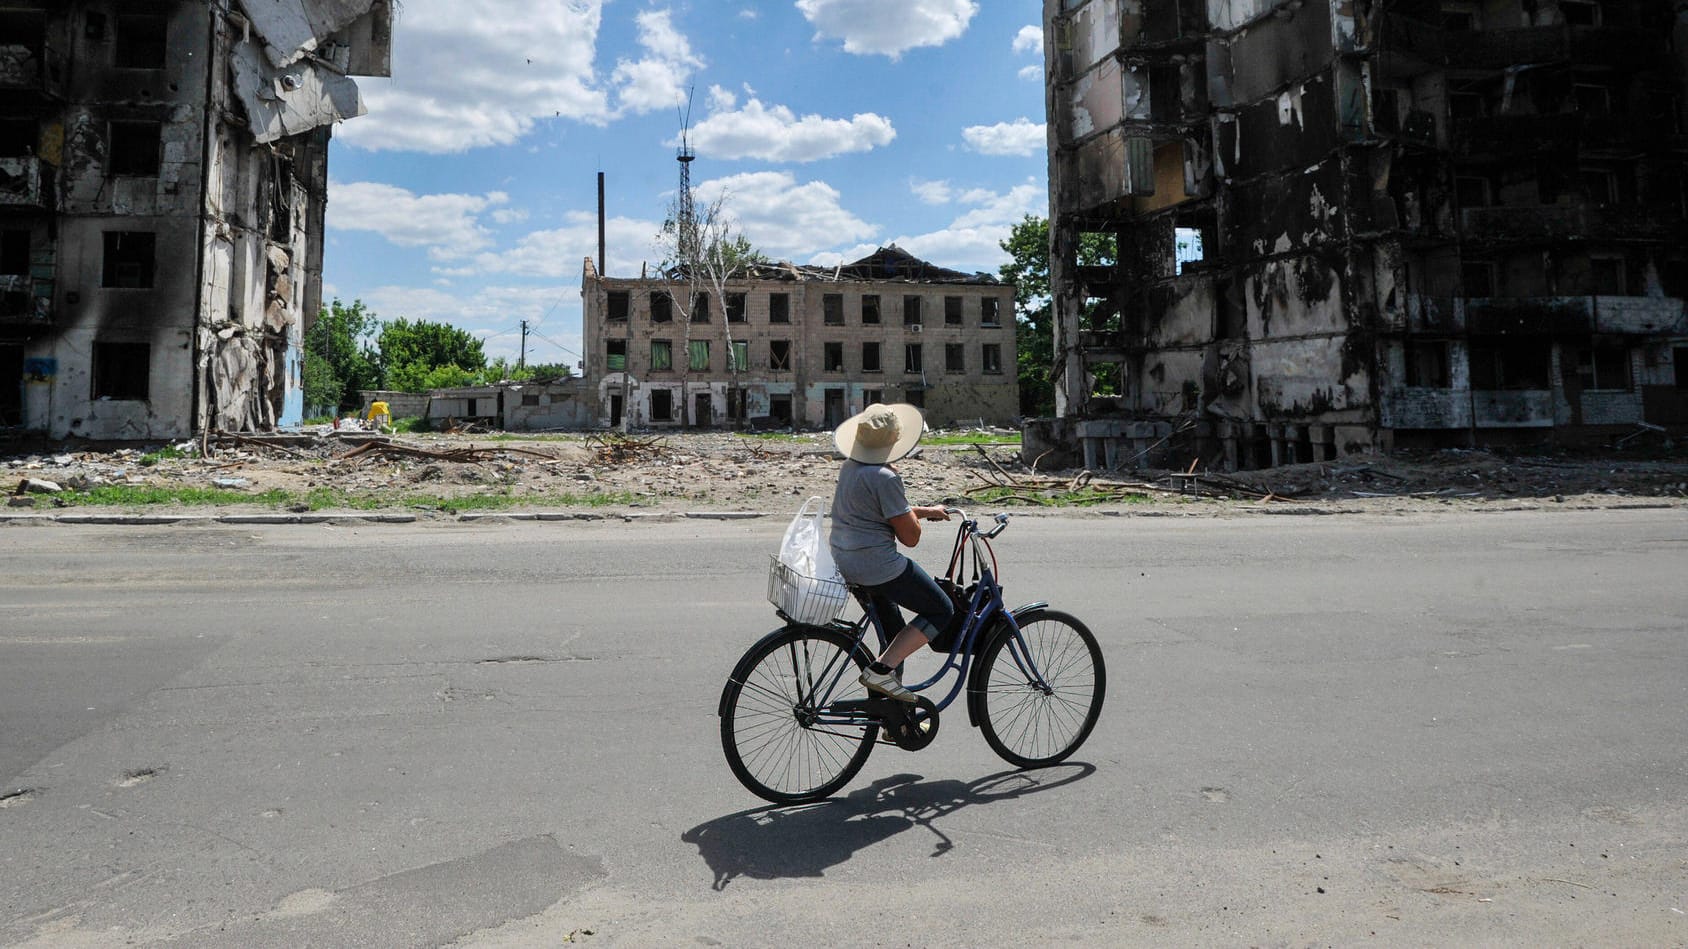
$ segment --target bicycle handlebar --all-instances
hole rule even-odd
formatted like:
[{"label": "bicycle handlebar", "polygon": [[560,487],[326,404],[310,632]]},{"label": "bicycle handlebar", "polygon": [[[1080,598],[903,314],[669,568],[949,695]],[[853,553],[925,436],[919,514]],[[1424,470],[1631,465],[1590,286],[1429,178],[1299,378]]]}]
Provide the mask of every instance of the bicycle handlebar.
[{"label": "bicycle handlebar", "polygon": [[993,519],[997,525],[987,532],[979,532],[977,520],[969,518],[961,508],[947,507],[942,508],[946,514],[959,515],[962,519],[962,528],[970,531],[985,539],[994,538],[1006,529],[1009,516],[1007,512],[997,513]]}]

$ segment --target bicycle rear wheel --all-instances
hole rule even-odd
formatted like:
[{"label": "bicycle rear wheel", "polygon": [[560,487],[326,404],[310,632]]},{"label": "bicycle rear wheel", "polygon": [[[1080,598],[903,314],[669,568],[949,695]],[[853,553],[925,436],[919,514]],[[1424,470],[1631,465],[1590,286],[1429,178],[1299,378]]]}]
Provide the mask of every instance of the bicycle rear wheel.
[{"label": "bicycle rear wheel", "polygon": [[[1021,632],[1019,640],[1009,634],[994,637],[979,658],[979,723],[987,744],[1003,759],[1022,768],[1046,766],[1065,760],[1085,741],[1099,718],[1105,691],[1105,670],[1101,650],[1092,634],[1078,619],[1057,611],[1039,610],[1017,619]],[[1045,690],[1031,673],[1033,668],[1049,688]]]},{"label": "bicycle rear wheel", "polygon": [[854,648],[854,638],[834,629],[792,625],[761,641],[745,655],[724,690],[720,708],[722,745],[730,768],[744,787],[768,801],[785,804],[817,800],[834,793],[858,773],[871,752],[878,735],[878,726],[838,707],[839,702],[861,703],[868,695],[857,679],[870,658]]}]

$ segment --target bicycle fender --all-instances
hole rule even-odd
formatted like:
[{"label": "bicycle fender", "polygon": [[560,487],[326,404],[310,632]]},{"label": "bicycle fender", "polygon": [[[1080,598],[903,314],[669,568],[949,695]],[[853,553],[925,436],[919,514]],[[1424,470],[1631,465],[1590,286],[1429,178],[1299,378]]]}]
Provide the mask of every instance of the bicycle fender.
[{"label": "bicycle fender", "polygon": [[[977,729],[982,718],[984,701],[984,669],[982,663],[974,662],[970,667],[967,691],[967,705],[969,724]],[[1011,635],[1011,629],[999,618],[986,633],[980,637],[979,644],[974,653],[975,657],[983,655],[989,645],[1001,636]],[[1022,618],[1050,606],[1047,601],[1034,601],[1008,611],[1017,627]]]}]

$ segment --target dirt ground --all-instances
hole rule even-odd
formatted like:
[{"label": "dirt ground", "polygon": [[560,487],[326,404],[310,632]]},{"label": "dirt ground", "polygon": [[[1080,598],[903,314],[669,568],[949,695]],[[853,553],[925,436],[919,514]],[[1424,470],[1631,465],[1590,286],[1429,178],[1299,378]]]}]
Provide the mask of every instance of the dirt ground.
[{"label": "dirt ground", "polygon": [[[293,510],[377,507],[427,512],[430,499],[497,496],[487,509],[699,512],[793,513],[809,495],[830,496],[839,461],[827,432],[759,438],[726,432],[614,435],[407,434],[394,436],[309,430],[293,435],[215,438],[203,457],[196,443],[111,447],[86,445],[0,455],[0,486],[12,493],[11,505],[42,510],[89,503],[89,493],[115,495],[118,509],[155,513],[189,489],[224,489],[212,507],[276,510],[276,488],[289,494],[278,503]],[[972,510],[1059,510],[1063,513],[1226,514],[1297,511],[1390,513],[1478,506],[1622,506],[1643,503],[1688,506],[1688,451],[1660,440],[1632,450],[1519,454],[1485,450],[1407,452],[1236,473],[1211,472],[1032,470],[1014,445],[949,445],[930,440],[898,466],[914,503],[946,502]],[[164,500],[145,504],[138,499],[151,487]],[[32,481],[53,483],[63,490],[54,494]]]}]

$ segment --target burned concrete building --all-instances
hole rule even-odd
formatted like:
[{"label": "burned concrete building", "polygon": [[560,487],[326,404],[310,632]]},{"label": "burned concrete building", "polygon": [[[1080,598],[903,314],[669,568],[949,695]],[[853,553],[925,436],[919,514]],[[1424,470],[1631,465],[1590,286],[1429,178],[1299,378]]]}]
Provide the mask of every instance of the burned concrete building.
[{"label": "burned concrete building", "polygon": [[597,401],[597,423],[646,427],[739,427],[759,418],[765,424],[806,428],[833,427],[872,402],[907,402],[921,407],[933,426],[965,424],[1011,425],[1019,413],[1012,287],[987,274],[968,274],[935,266],[892,245],[856,262],[830,267],[766,264],[727,282],[724,298],[683,278],[604,278],[587,258],[582,286],[586,389]]},{"label": "burned concrete building", "polygon": [[[1084,450],[1091,464],[1138,460],[1248,469],[1402,447],[1609,439],[1643,424],[1676,428],[1688,421],[1688,230],[1685,225],[1684,57],[1688,55],[1688,12],[1660,0],[1049,0],[1044,5],[1058,416],[1039,430],[1047,441]],[[1117,263],[1081,265],[1077,249],[1087,233],[1117,241]]]},{"label": "burned concrete building", "polygon": [[389,75],[391,8],[386,0],[0,0],[0,426],[60,438],[129,439],[182,437],[206,430],[261,430],[300,415],[299,356],[303,325],[320,306],[327,148],[331,123],[364,112],[352,75]]}]

